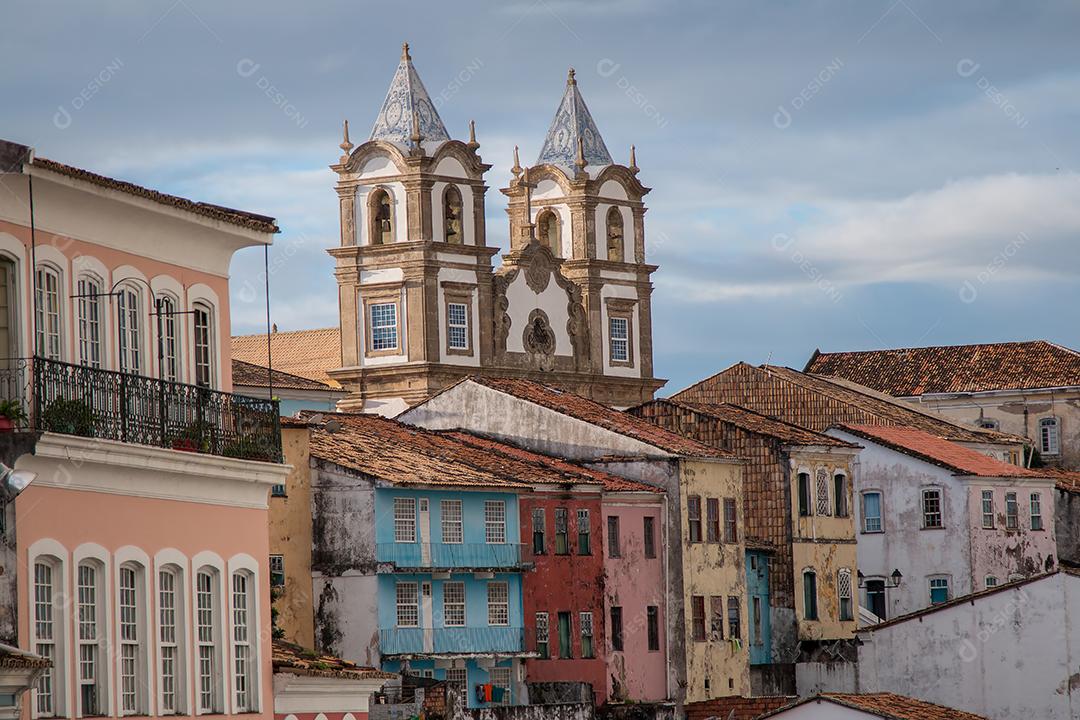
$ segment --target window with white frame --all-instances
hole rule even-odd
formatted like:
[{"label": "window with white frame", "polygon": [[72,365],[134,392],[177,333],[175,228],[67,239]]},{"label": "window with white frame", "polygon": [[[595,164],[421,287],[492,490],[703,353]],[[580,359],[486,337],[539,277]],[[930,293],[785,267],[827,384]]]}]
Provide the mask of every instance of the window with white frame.
[{"label": "window with white frame", "polygon": [[940,488],[926,488],[922,490],[922,504],[923,528],[930,529],[939,528],[943,528],[942,510],[941,503],[942,497]]},{"label": "window with white frame", "polygon": [[121,372],[138,374],[141,370],[142,349],[141,338],[142,321],[139,290],[131,286],[122,286],[118,291],[117,300],[120,361],[119,365]]},{"label": "window with white frame", "polygon": [[277,587],[284,587],[286,583],[285,567],[284,556],[280,554],[269,555],[270,584],[272,588]]},{"label": "window with white frame", "polygon": [[376,303],[369,306],[369,313],[371,344],[371,351],[384,351],[398,349],[397,303]]},{"label": "window with white frame", "polygon": [[100,368],[102,360],[102,288],[101,281],[93,276],[85,275],[79,278],[77,286],[78,302],[79,364],[93,368]]},{"label": "window with white frame", "polygon": [[467,669],[463,667],[447,668],[445,680],[448,686],[456,691],[460,696],[464,698],[467,691]]},{"label": "window with white frame", "polygon": [[64,714],[62,675],[60,668],[66,666],[63,645],[64,608],[58,603],[63,587],[63,575],[62,566],[57,560],[50,558],[38,558],[33,565],[33,596],[34,652],[52,662],[52,666],[43,670],[35,686],[33,710],[36,717],[54,717]]},{"label": "window with white frame", "polygon": [[579,613],[579,623],[581,639],[581,658],[594,658],[594,636],[593,613],[587,611]]},{"label": "window with white frame", "polygon": [[489,581],[487,585],[488,624],[494,626],[505,626],[509,624],[509,606],[508,583],[504,581]]},{"label": "window with white frame", "polygon": [[930,600],[931,604],[940,604],[946,602],[950,599],[949,578],[943,576],[930,578],[928,582],[929,586]]},{"label": "window with white frame", "polygon": [[629,362],[629,319],[625,317],[611,317],[609,320],[609,346],[610,360],[613,362]]},{"label": "window with white frame", "polygon": [[442,500],[440,506],[442,529],[442,543],[457,544],[463,543],[462,500]]},{"label": "window with white frame", "polygon": [[394,516],[394,542],[399,543],[416,543],[416,502],[414,498],[408,498],[398,497],[393,500]]},{"label": "window with white frame", "polygon": [[1039,424],[1040,432],[1040,452],[1044,455],[1058,455],[1060,452],[1060,442],[1059,423],[1057,417],[1050,417],[1041,419]]},{"label": "window with white frame", "polygon": [[419,621],[418,586],[416,582],[397,582],[396,587],[396,626],[401,627],[418,627]]},{"label": "window with white frame", "polygon": [[511,694],[512,690],[511,685],[511,668],[507,667],[496,667],[491,669],[490,674],[490,679],[492,685],[503,689],[503,698],[500,704],[505,705],[511,705],[512,701]]},{"label": "window with white frame", "polygon": [[854,619],[854,613],[852,597],[852,590],[851,573],[850,569],[844,568],[839,570],[837,578],[837,592],[839,604],[839,621],[850,621]]},{"label": "window with white frame", "polygon": [[986,529],[993,529],[995,526],[995,518],[993,492],[991,489],[985,489],[981,493],[982,527]]},{"label": "window with white frame", "polygon": [[536,639],[536,645],[535,650],[541,659],[549,659],[549,614],[546,612],[537,612],[535,615]]},{"label": "window with white frame", "polygon": [[486,500],[484,506],[485,528],[485,542],[491,544],[500,544],[506,542],[506,502],[501,500]]},{"label": "window with white frame", "polygon": [[463,303],[447,303],[447,329],[448,335],[447,339],[449,348],[457,350],[468,350],[469,346],[468,306]]},{"label": "window with white frame", "polygon": [[193,308],[194,334],[194,358],[195,384],[204,387],[212,387],[214,375],[213,370],[213,313],[209,306],[204,303],[194,303]]},{"label": "window with white frame", "polygon": [[35,280],[36,284],[36,305],[35,309],[36,331],[36,351],[39,356],[55,360],[61,360],[62,344],[61,286],[59,272],[52,267],[43,265],[37,268]]},{"label": "window with white frame", "polygon": [[996,576],[991,575],[987,575],[984,580],[984,584],[987,589],[995,587],[998,585],[998,580]]},{"label": "window with white frame", "polygon": [[1041,494],[1037,492],[1030,493],[1030,526],[1032,530],[1042,530],[1044,526],[1041,509]]},{"label": "window with white frame", "polygon": [[220,631],[220,597],[218,585],[218,575],[216,571],[208,568],[198,571],[196,578],[196,617],[197,675],[198,683],[196,689],[198,714],[219,713],[223,711],[218,678],[221,672]]},{"label": "window with white frame", "polygon": [[444,625],[448,627],[465,627],[466,620],[465,583],[458,581],[445,581],[443,585],[443,603]]},{"label": "window with white frame", "polygon": [[118,597],[120,650],[120,710],[122,715],[146,715],[148,705],[145,690],[147,686],[144,668],[147,655],[140,625],[145,609],[145,599],[143,590],[144,576],[142,567],[134,563],[127,563],[119,569]]},{"label": "window with white frame", "polygon": [[829,480],[828,471],[824,468],[818,468],[815,475],[816,481],[816,514],[823,516],[831,515]]},{"label": "window with white frame", "polygon": [[862,505],[863,513],[863,533],[877,533],[883,531],[882,512],[882,494],[878,491],[867,491],[862,494],[863,501]]},{"label": "window with white frame", "polygon": [[1006,529],[1011,530],[1015,530],[1019,528],[1019,508],[1017,492],[1008,492],[1005,494],[1006,508]]},{"label": "window with white frame", "polygon": [[237,712],[249,712],[257,710],[255,676],[257,670],[256,653],[257,634],[254,629],[254,616],[255,612],[253,578],[248,571],[237,571],[232,574],[232,619],[234,660],[233,687]]},{"label": "window with white frame", "polygon": [[179,568],[172,566],[160,569],[158,576],[158,637],[160,648],[159,684],[161,701],[160,714],[165,715],[183,714],[185,707],[185,694],[183,682],[185,628],[181,624],[182,614],[183,590],[182,576]]},{"label": "window with white frame", "polygon": [[77,601],[77,628],[79,711],[83,717],[105,714],[106,710],[105,683],[106,673],[102,657],[107,637],[105,599],[103,587],[104,567],[95,561],[87,560],[78,565],[76,575]]},{"label": "window with white frame", "polygon": [[160,314],[158,320],[160,324],[163,357],[160,372],[161,378],[168,381],[176,382],[180,379],[179,366],[179,339],[177,331],[178,323],[178,317],[176,313],[176,302],[171,296],[163,295],[158,298],[158,305],[157,312]]}]

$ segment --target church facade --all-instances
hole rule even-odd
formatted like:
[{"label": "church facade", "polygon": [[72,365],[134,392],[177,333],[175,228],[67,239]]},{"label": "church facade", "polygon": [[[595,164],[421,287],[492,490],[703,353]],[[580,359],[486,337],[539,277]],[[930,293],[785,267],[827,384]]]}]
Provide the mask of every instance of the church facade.
[{"label": "church facade", "polygon": [[612,406],[625,407],[648,401],[664,382],[653,377],[651,301],[653,265],[646,263],[643,198],[650,190],[640,183],[632,147],[628,166],[614,163],[579,91],[573,69],[536,164],[522,168],[516,150],[512,178],[502,193],[507,196],[511,245],[497,270],[491,261],[501,250],[488,244],[485,229],[485,174],[491,166],[482,161],[471,122],[468,142],[451,139],[417,73],[406,46],[368,141],[354,147],[345,128],[336,187],[340,200],[341,245],[328,251],[335,259],[339,295],[342,366],[328,373],[349,392],[340,409],[393,415],[471,374],[525,378],[564,388]]}]

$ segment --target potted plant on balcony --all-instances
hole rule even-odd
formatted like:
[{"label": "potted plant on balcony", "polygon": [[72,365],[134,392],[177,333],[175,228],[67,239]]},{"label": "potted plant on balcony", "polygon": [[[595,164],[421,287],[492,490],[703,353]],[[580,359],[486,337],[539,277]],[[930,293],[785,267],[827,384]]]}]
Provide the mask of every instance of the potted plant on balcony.
[{"label": "potted plant on balcony", "polygon": [[42,414],[42,429],[57,433],[87,437],[93,437],[94,419],[92,410],[89,404],[81,400],[58,398],[48,405]]},{"label": "potted plant on balcony", "polygon": [[198,421],[190,424],[172,439],[172,449],[189,452],[208,452],[213,432],[212,426],[204,421]]},{"label": "potted plant on balcony", "polygon": [[28,418],[21,404],[18,400],[5,400],[0,402],[0,433],[12,433],[16,428],[24,425]]},{"label": "potted plant on balcony", "polygon": [[268,462],[272,460],[273,451],[262,438],[242,438],[228,445],[222,451],[222,455],[233,458]]}]

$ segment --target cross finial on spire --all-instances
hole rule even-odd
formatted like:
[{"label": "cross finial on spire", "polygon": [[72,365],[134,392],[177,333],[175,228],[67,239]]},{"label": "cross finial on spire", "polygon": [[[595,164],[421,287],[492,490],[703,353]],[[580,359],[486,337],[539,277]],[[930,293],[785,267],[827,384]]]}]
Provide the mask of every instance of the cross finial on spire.
[{"label": "cross finial on spire", "polygon": [[575,71],[573,67],[568,68],[567,81],[567,85],[576,85]]},{"label": "cross finial on spire", "polygon": [[402,52],[401,61],[411,61],[411,56],[409,50],[409,46],[408,42],[404,42],[402,46]]},{"label": "cross finial on spire", "polygon": [[629,166],[628,169],[635,175],[640,171],[636,163],[636,149],[634,145],[631,145],[630,152]]},{"label": "cross finial on spire", "polygon": [[479,143],[476,141],[475,126],[475,120],[470,120],[469,125],[469,141],[466,146],[475,151],[479,147]]},{"label": "cross finial on spire", "polygon": [[520,164],[519,157],[519,149],[517,145],[515,145],[514,150],[514,164],[511,170],[516,179],[522,172],[522,168]]}]

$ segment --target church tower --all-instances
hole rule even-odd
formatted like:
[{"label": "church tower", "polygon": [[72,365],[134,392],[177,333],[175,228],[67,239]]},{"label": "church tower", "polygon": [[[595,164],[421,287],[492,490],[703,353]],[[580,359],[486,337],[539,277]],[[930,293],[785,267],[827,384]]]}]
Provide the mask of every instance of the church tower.
[{"label": "church tower", "polygon": [[491,167],[481,161],[472,122],[467,143],[451,139],[419,76],[406,46],[368,140],[354,147],[345,122],[341,158],[331,167],[338,175],[341,243],[329,251],[335,259],[339,296],[342,367],[328,371],[349,392],[340,409],[393,415],[464,377],[475,374],[526,378],[565,388],[620,408],[648,401],[663,383],[652,376],[650,277],[656,267],[645,264],[642,197],[649,191],[637,180],[632,147],[629,166],[615,165],[581,96],[571,69],[565,92],[536,165],[522,169],[516,153],[512,181],[503,192],[508,198],[512,245],[496,273],[491,262],[500,249],[487,246],[484,221],[485,173]]}]

